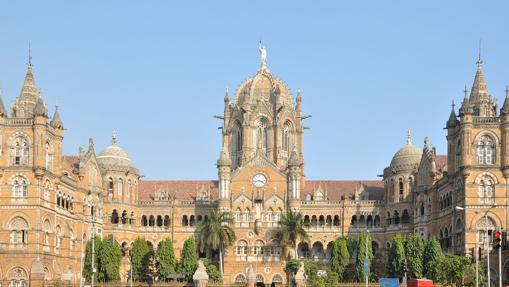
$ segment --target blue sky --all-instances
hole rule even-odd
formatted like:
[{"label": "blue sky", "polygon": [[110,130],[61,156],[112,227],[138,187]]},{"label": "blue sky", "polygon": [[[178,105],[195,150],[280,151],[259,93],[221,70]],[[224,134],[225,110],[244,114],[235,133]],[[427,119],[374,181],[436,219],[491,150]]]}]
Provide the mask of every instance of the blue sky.
[{"label": "blue sky", "polygon": [[489,91],[502,105],[505,86],[509,81],[508,1],[293,1],[80,1],[4,1],[0,6],[0,85],[6,107],[19,93],[26,68],[28,44],[31,40],[35,78],[52,113],[54,104],[58,104],[66,128],[64,142],[64,154],[76,154],[79,145],[86,147],[88,137],[94,138],[97,153],[110,143],[111,131],[117,129],[119,145],[125,149],[147,179],[199,179],[216,178],[217,172],[214,164],[220,152],[220,122],[211,116],[222,113],[225,86],[234,91],[243,80],[255,73],[259,65],[258,40],[267,45],[269,69],[287,83],[294,94],[299,87],[302,91],[304,112],[314,116],[305,123],[311,128],[305,133],[304,146],[307,179],[374,179],[389,163],[393,155],[405,142],[407,129],[412,127],[415,144],[422,147],[423,138],[428,135],[440,154],[446,153],[445,122],[449,117],[451,101],[461,102],[465,83],[470,88],[475,72],[478,42],[482,38],[482,54]]}]

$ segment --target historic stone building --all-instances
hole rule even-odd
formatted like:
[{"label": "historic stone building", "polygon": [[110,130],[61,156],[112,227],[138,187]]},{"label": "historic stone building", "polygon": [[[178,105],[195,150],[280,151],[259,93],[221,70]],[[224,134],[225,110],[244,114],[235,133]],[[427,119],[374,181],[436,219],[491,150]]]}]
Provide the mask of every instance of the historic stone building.
[{"label": "historic stone building", "polygon": [[[0,100],[0,281],[6,286],[19,287],[57,280],[78,282],[80,278],[80,254],[83,238],[89,240],[93,224],[98,236],[113,236],[127,253],[136,236],[143,236],[155,247],[165,238],[172,237],[178,256],[185,239],[196,235],[196,225],[215,209],[231,211],[235,218],[236,243],[225,254],[225,283],[244,282],[250,276],[262,284],[285,282],[283,267],[288,254],[272,239],[270,230],[277,225],[280,215],[290,209],[300,210],[309,226],[310,241],[298,243],[297,257],[327,262],[332,241],[340,235],[355,236],[366,229],[372,234],[374,249],[389,247],[393,236],[398,233],[417,233],[426,239],[432,236],[439,238],[444,249],[455,254],[471,255],[475,246],[481,246],[496,227],[507,230],[507,180],[509,176],[509,102],[507,98],[500,110],[488,92],[480,59],[470,95],[465,88],[465,96],[457,117],[454,106],[446,123],[448,148],[447,155],[437,155],[427,138],[422,148],[413,145],[409,130],[406,145],[399,149],[383,172],[383,180],[307,180],[304,175],[304,155],[302,149],[305,116],[300,91],[294,97],[285,83],[267,68],[265,47],[260,47],[262,57],[261,66],[254,75],[241,84],[231,100],[228,90],[224,96],[224,114],[216,117],[222,120],[222,142],[217,163],[218,178],[213,180],[190,181],[168,180],[140,180],[140,173],[113,134],[111,145],[97,154],[92,139],[86,151],[79,149],[77,156],[62,155],[63,123],[56,108],[51,118],[35,82],[30,59],[21,92],[8,111]],[[122,278],[126,281],[128,256],[123,259]]]}]

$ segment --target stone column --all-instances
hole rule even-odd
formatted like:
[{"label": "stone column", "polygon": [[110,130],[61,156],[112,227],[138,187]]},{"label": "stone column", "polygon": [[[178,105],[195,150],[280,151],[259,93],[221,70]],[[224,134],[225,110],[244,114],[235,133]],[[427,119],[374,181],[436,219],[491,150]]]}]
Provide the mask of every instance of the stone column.
[{"label": "stone column", "polygon": [[248,268],[247,277],[247,287],[254,287],[256,284],[256,276],[253,269],[253,268],[251,264]]},{"label": "stone column", "polygon": [[39,258],[32,260],[32,265],[30,271],[30,287],[43,287],[44,285],[44,275],[45,277],[44,268],[42,263]]},{"label": "stone column", "polygon": [[295,283],[295,287],[306,287],[306,280],[304,266],[303,262],[301,262],[298,270],[294,277]]},{"label": "stone column", "polygon": [[198,266],[193,276],[193,279],[194,287],[207,287],[209,277],[206,271],[206,269],[202,261],[200,260],[198,260]]}]

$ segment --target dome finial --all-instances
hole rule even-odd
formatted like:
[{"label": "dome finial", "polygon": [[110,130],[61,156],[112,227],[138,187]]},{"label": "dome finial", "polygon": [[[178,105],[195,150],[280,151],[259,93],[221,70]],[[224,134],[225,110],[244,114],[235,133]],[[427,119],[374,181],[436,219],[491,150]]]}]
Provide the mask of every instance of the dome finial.
[{"label": "dome finial", "polygon": [[29,40],[28,58],[28,62],[27,64],[29,68],[32,68],[32,63],[31,48],[31,43]]},{"label": "dome finial", "polygon": [[412,145],[412,138],[411,129],[408,129],[407,138],[407,145]]},{"label": "dome finial", "polygon": [[478,55],[478,59],[476,63],[478,68],[481,68],[481,66],[483,63],[482,59],[481,58],[481,49],[482,39],[480,39],[479,42]]},{"label": "dome finial", "polygon": [[113,130],[112,133],[112,145],[116,145],[117,143],[117,134],[115,130]]}]

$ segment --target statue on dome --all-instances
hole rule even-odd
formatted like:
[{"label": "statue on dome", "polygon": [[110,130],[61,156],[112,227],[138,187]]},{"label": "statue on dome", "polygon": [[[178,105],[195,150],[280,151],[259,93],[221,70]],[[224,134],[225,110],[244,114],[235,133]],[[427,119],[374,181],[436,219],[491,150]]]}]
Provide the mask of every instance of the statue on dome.
[{"label": "statue on dome", "polygon": [[267,55],[266,48],[262,43],[260,40],[259,45],[259,49],[261,57],[261,66],[262,68],[266,67],[266,61]]}]

